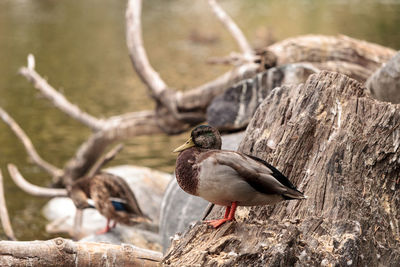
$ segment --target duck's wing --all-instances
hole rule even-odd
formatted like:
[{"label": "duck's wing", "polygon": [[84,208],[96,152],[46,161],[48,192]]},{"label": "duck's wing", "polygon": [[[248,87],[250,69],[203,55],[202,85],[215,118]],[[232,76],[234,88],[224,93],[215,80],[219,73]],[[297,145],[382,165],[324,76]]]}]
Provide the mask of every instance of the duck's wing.
[{"label": "duck's wing", "polygon": [[249,157],[254,160],[261,163],[267,167],[271,172],[272,170],[272,175],[282,184],[292,189],[297,190],[297,189],[290,181],[287,177],[283,175],[280,171],[270,164],[264,160],[261,159],[257,157],[245,154],[248,158]]},{"label": "duck's wing", "polygon": [[134,194],[125,180],[118,176],[112,174],[106,173],[102,173],[104,181],[108,190],[109,194],[109,200],[112,204],[112,201],[121,203],[126,207],[126,211],[139,216],[144,216],[144,215],[140,208],[136,198]]},{"label": "duck's wing", "polygon": [[94,203],[94,205],[99,212],[104,216],[108,218],[113,218],[115,213],[115,210],[110,200],[111,195],[104,183],[104,181],[101,176],[101,174],[99,174],[91,178],[90,185],[90,196]]},{"label": "duck's wing", "polygon": [[216,151],[211,155],[218,164],[228,166],[235,170],[240,178],[244,180],[256,190],[265,194],[279,194],[288,199],[295,199],[304,198],[304,195],[299,191],[296,188],[286,177],[275,168],[261,159],[249,156],[242,153],[231,151]]}]

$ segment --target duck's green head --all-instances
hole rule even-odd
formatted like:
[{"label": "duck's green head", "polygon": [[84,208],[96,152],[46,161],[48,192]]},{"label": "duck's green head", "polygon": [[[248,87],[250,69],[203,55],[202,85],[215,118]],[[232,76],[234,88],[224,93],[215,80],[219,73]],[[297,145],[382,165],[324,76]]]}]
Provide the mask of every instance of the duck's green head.
[{"label": "duck's green head", "polygon": [[207,149],[221,149],[222,141],[221,142],[221,137],[219,131],[215,128],[208,125],[200,125],[193,129],[191,133],[191,137],[182,145],[174,150],[173,152],[179,152],[194,146],[197,147]]}]

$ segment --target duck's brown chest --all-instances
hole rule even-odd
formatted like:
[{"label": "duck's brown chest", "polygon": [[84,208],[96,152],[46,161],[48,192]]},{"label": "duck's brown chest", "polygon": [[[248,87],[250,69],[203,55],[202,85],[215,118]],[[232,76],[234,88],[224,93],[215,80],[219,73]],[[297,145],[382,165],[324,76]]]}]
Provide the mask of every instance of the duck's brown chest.
[{"label": "duck's brown chest", "polygon": [[175,172],[177,181],[180,187],[186,192],[193,195],[197,195],[197,191],[199,180],[198,180],[200,168],[196,163],[196,159],[200,152],[195,148],[190,148],[180,153],[177,159],[176,164],[176,168]]}]

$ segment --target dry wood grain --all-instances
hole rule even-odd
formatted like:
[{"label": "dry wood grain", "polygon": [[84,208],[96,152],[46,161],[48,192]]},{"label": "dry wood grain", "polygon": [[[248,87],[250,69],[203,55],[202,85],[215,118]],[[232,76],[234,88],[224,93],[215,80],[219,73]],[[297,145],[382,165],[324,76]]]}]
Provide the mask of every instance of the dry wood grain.
[{"label": "dry wood grain", "polygon": [[43,267],[52,266],[108,266],[112,267],[129,266],[146,266],[144,267],[158,266],[161,259],[161,253],[139,248],[129,244],[117,245],[104,243],[84,242],[75,242],[71,240],[61,238],[57,238],[46,241],[29,241],[25,242],[19,241],[0,241],[0,266],[39,266]]}]

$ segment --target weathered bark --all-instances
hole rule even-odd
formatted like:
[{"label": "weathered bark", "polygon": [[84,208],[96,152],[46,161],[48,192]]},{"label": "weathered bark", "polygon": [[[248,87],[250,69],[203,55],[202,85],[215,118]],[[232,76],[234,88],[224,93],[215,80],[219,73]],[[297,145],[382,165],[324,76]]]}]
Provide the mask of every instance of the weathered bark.
[{"label": "weathered bark", "polygon": [[104,243],[78,242],[74,242],[70,240],[59,238],[46,241],[32,241],[28,242],[8,241],[0,241],[0,266],[39,266],[43,267],[50,266],[113,266],[117,267],[122,266],[158,266],[161,259],[161,253],[138,248],[134,246],[126,244],[122,245],[116,245]]},{"label": "weathered bark", "polygon": [[400,51],[395,56],[386,63],[372,75],[369,78],[366,83],[366,86],[372,95],[376,98],[383,101],[387,101],[393,103],[400,103]]},{"label": "weathered bark", "polygon": [[276,43],[268,47],[268,49],[277,55],[277,65],[299,62],[315,62],[338,61],[348,62],[362,66],[368,69],[376,69],[391,58],[395,54],[395,50],[375,44],[355,39],[342,35],[336,36],[314,35],[304,35],[299,37],[289,38]]},{"label": "weathered bark", "polygon": [[266,160],[282,171],[302,191],[308,196],[307,200],[282,202],[273,206],[240,208],[235,222],[229,223],[216,230],[201,224],[196,225],[175,241],[164,259],[164,265],[183,266],[192,266],[196,264],[203,266],[326,266],[332,265],[367,266],[396,266],[400,262],[399,213],[400,196],[399,187],[400,110],[398,105],[380,102],[369,97],[360,83],[338,73],[322,72],[311,76],[304,85],[279,87],[273,90],[260,106],[249,125],[239,150]]},{"label": "weathered bark", "polygon": [[362,83],[366,81],[374,71],[376,67],[375,65],[371,65],[371,68],[366,68],[366,67],[359,64],[343,61],[339,61],[335,61],[315,62],[311,64],[322,70],[336,72],[344,74]]}]

